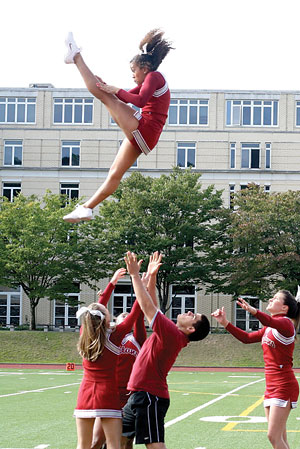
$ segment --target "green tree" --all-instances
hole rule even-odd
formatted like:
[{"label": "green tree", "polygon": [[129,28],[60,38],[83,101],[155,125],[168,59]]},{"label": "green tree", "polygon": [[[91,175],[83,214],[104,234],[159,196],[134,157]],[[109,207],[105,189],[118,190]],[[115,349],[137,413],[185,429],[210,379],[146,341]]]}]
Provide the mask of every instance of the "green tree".
[{"label": "green tree", "polygon": [[295,293],[300,279],[300,191],[291,191],[280,193],[265,193],[262,188],[252,184],[247,189],[240,191],[235,198],[236,209],[232,216],[231,225],[228,232],[231,238],[230,243],[227,247],[228,258],[226,263],[227,283],[222,286],[220,290],[234,295],[245,294],[255,295],[262,299],[266,298],[278,288],[288,289]]},{"label": "green tree", "polygon": [[21,286],[29,298],[31,311],[30,329],[36,329],[36,308],[41,298],[55,299],[65,301],[65,293],[74,291],[74,281],[92,285],[92,279],[99,279],[105,276],[105,265],[97,237],[91,237],[89,228],[85,223],[73,226],[61,220],[66,211],[62,207],[62,197],[48,193],[40,200],[34,196],[26,197],[21,194],[16,197],[12,203],[2,198],[0,205],[0,284],[13,288]]},{"label": "green tree", "polygon": [[122,182],[115,194],[113,200],[104,202],[100,208],[99,215],[93,222],[93,232],[97,234],[97,227],[100,222],[105,230],[105,240],[102,248],[106,245],[106,253],[107,263],[113,271],[123,258],[126,251],[132,250],[145,260],[142,269],[146,269],[148,257],[153,251],[158,250],[163,254],[163,265],[158,273],[157,284],[160,303],[162,311],[166,311],[169,306],[170,285],[196,285],[205,283],[211,284],[213,280],[213,275],[218,269],[218,260],[212,257],[212,250],[222,246],[222,241],[225,234],[224,230],[226,226],[226,212],[222,207],[221,191],[215,191],[213,185],[203,189],[199,179],[201,175],[194,173],[190,170],[182,170],[176,167],[169,176],[163,175],[158,178],[150,177],[145,177],[136,172]]}]

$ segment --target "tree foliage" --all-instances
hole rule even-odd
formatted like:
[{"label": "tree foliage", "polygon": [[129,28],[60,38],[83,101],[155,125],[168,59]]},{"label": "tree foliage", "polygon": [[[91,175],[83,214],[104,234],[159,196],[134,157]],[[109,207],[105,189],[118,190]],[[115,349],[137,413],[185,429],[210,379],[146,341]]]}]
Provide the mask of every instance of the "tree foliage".
[{"label": "tree foliage", "polygon": [[91,238],[89,227],[84,224],[75,226],[65,223],[62,218],[66,210],[62,208],[62,197],[48,193],[40,200],[35,196],[26,197],[21,194],[17,196],[12,203],[2,198],[0,206],[0,284],[13,288],[21,286],[29,298],[31,310],[31,328],[36,329],[36,308],[41,298],[55,299],[65,301],[65,293],[74,292],[74,281],[90,284],[92,279],[99,279],[105,275],[104,262],[101,256],[101,246],[95,237]]},{"label": "tree foliage", "polygon": [[226,285],[221,288],[222,291],[236,295],[241,294],[248,294],[255,295],[262,299],[267,297],[277,289],[284,288],[296,293],[300,277],[300,191],[290,191],[278,193],[265,193],[262,188],[251,184],[248,189],[243,190],[236,195],[235,200],[236,209],[232,215],[231,225],[229,229],[230,240],[228,240],[227,250],[228,258],[226,263],[227,279]]},{"label": "tree foliage", "polygon": [[175,168],[170,175],[163,175],[158,178],[146,177],[136,172],[122,182],[113,199],[105,202],[101,205],[99,215],[93,222],[93,233],[97,233],[99,222],[105,231],[105,237],[103,244],[106,248],[106,260],[112,270],[120,264],[126,251],[130,250],[135,252],[144,259],[143,269],[146,269],[148,257],[152,252],[158,250],[163,254],[163,265],[159,271],[157,285],[161,307],[164,312],[168,307],[170,284],[195,285],[212,282],[212,275],[218,268],[218,260],[212,257],[212,248],[220,247],[224,234],[225,218],[226,213],[222,207],[221,191],[215,191],[213,186],[203,189],[199,179],[201,175]]}]

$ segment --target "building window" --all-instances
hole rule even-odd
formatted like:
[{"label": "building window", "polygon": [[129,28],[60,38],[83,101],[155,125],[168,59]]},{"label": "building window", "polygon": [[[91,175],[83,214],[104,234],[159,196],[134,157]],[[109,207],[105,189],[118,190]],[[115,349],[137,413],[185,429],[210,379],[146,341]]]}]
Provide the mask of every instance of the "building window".
[{"label": "building window", "polygon": [[66,195],[68,198],[70,200],[79,198],[79,184],[77,183],[61,183],[60,188],[60,194],[62,195]]},{"label": "building window", "polygon": [[172,299],[171,310],[171,318],[175,323],[178,315],[190,311],[196,314],[196,295],[194,286],[176,286],[172,285],[172,291],[171,295]]},{"label": "building window", "polygon": [[266,143],[265,146],[265,167],[266,169],[270,169],[271,167],[271,143]]},{"label": "building window", "polygon": [[267,184],[265,185],[264,186],[264,192],[266,193],[270,193],[271,189],[271,186]]},{"label": "building window", "polygon": [[169,125],[208,125],[208,100],[180,100],[172,99],[170,102],[168,121]]},{"label": "building window", "polygon": [[247,168],[256,169],[260,168],[260,144],[258,143],[242,143],[241,156],[241,168]]},{"label": "building window", "polygon": [[[66,302],[55,301],[54,306],[54,324],[56,328],[61,326],[65,327],[66,326],[73,328],[78,325],[78,321],[76,317],[76,313],[78,310],[80,302],[80,293],[70,293],[65,295],[66,297]],[[79,284],[77,284],[78,288],[79,290]]]},{"label": "building window", "polygon": [[135,299],[133,288],[131,284],[117,284],[114,290],[113,297],[113,316],[116,317],[122,313],[125,312],[130,312],[132,306]]},{"label": "building window", "polygon": [[236,168],[236,143],[230,143],[230,168],[232,169]]},{"label": "building window", "polygon": [[[259,328],[259,322],[257,318],[256,318],[248,312],[240,307],[239,305],[235,303],[235,316],[236,326],[243,330],[248,331],[246,332],[258,330]],[[252,307],[254,307],[259,310],[259,299],[255,297],[249,296],[242,296],[242,298],[246,300]]]},{"label": "building window", "polygon": [[35,123],[36,117],[36,98],[20,98],[4,97],[0,97],[0,123]]},{"label": "building window", "polygon": [[226,126],[278,126],[278,100],[227,100],[226,107]]},{"label": "building window", "polygon": [[54,101],[54,119],[53,117],[54,124],[60,123],[65,124],[91,124],[93,120],[93,98],[87,98],[83,99],[81,98],[55,98]]},{"label": "building window", "polygon": [[22,164],[22,141],[18,140],[6,140],[4,143],[4,165],[7,166],[21,166]]},{"label": "building window", "polygon": [[177,145],[177,166],[184,168],[192,167],[193,169],[195,166],[195,161],[196,143],[194,142],[178,142]]},{"label": "building window", "polygon": [[300,126],[300,101],[297,101],[296,104],[296,126]]},{"label": "building window", "polygon": [[2,195],[7,198],[10,202],[13,202],[14,198],[21,192],[21,183],[19,182],[3,182],[3,191]]},{"label": "building window", "polygon": [[12,292],[8,292],[0,291],[0,326],[7,326],[12,325],[17,326],[21,324],[21,298],[20,289]]},{"label": "building window", "polygon": [[62,166],[74,167],[78,167],[80,164],[80,142],[78,141],[63,141],[62,144],[62,158],[61,162]]},{"label": "building window", "polygon": [[232,184],[230,185],[229,186],[229,207],[230,209],[234,209],[234,198],[235,190],[235,186],[236,185]]}]

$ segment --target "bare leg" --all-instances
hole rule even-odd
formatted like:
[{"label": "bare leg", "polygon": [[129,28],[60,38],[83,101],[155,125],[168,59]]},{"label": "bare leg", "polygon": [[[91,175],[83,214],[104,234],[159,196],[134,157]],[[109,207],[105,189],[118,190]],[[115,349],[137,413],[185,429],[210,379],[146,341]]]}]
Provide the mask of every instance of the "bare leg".
[{"label": "bare leg", "polygon": [[74,61],[89,91],[97,98],[104,103],[113,118],[124,132],[129,141],[132,137],[132,131],[136,130],[138,126],[138,120],[134,116],[135,110],[118,99],[115,95],[107,93],[98,88],[96,84],[98,81],[94,74],[93,74],[85,63],[80,53],[79,53],[74,57]]},{"label": "bare leg", "polygon": [[268,439],[272,445],[273,449],[290,449],[287,441],[286,428],[286,423],[291,409],[289,403],[287,407],[278,407],[273,405],[265,408],[265,412],[268,422]]},{"label": "bare leg", "polygon": [[77,449],[89,449],[91,448],[93,432],[94,418],[76,418],[77,434],[78,441],[77,445]]},{"label": "bare leg", "polygon": [[102,426],[101,420],[100,418],[96,418],[94,423],[93,430],[93,440],[92,442],[91,449],[101,449],[101,448],[105,441],[105,437],[104,432]]},{"label": "bare leg", "polygon": [[118,418],[101,418],[103,429],[105,434],[107,449],[121,449],[121,440],[122,424],[122,420]]},{"label": "bare leg", "polygon": [[117,189],[124,174],[132,165],[140,154],[140,152],[125,138],[109,171],[108,175],[105,181],[102,185],[96,192],[84,205],[84,206],[92,209],[114,192]]}]

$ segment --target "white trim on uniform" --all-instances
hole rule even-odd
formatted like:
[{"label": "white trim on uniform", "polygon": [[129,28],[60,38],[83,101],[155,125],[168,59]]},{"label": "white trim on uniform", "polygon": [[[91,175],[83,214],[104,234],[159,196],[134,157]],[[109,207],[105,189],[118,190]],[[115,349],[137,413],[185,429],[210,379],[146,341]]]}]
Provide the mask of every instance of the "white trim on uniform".
[{"label": "white trim on uniform", "polygon": [[73,416],[79,418],[98,418],[96,417],[105,418],[122,418],[122,411],[120,410],[108,409],[95,409],[87,410],[79,409],[75,409],[74,412]]},{"label": "white trim on uniform", "polygon": [[169,87],[168,88],[168,84],[165,80],[165,83],[161,88],[156,90],[153,94],[153,97],[159,97],[163,95],[168,91]]},{"label": "white trim on uniform", "polygon": [[[283,407],[283,408],[287,407],[288,403],[288,401],[276,398],[271,398],[269,399],[265,399],[264,402],[264,407],[269,407],[273,405],[279,407]],[[291,402],[291,408],[294,409],[297,407],[297,401],[295,402]]]},{"label": "white trim on uniform", "polygon": [[[281,343],[285,345],[287,345],[292,344],[295,340],[296,332],[294,329],[294,335],[290,337],[286,337],[279,333],[277,329],[271,328],[272,329],[272,333],[275,339],[279,341]],[[289,317],[283,317],[285,318],[291,320]]]},{"label": "white trim on uniform", "polygon": [[151,150],[150,149],[147,144],[142,135],[138,129],[137,129],[133,131],[132,132],[133,138],[134,138],[137,144],[140,149],[145,155],[149,154]]},{"label": "white trim on uniform", "polygon": [[139,352],[141,348],[141,347],[135,338],[132,332],[125,335],[121,343],[121,345],[124,345],[129,341],[136,347]]},{"label": "white trim on uniform", "polygon": [[119,346],[117,346],[113,343],[110,340],[111,333],[109,330],[106,334],[106,341],[104,345],[107,349],[117,355],[120,355],[121,350],[120,350]]}]

